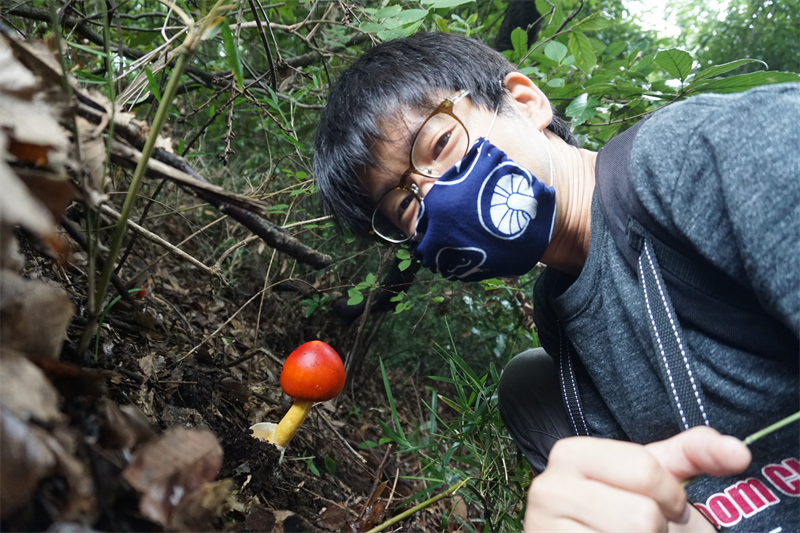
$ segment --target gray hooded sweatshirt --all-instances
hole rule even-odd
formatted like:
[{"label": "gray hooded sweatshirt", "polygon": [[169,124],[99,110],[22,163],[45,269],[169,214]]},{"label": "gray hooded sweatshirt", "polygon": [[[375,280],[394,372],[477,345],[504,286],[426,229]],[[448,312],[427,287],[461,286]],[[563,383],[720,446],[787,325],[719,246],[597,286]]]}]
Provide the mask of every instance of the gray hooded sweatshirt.
[{"label": "gray hooded sweatshirt", "polygon": [[[764,312],[790,335],[789,349],[778,354],[765,349],[758,353],[727,344],[684,326],[681,340],[691,354],[693,375],[699,385],[709,426],[740,439],[800,410],[797,343],[800,338],[800,83],[764,86],[733,95],[700,95],[658,110],[640,129],[632,147],[629,167],[632,183],[646,210],[669,234],[691,248],[708,263],[752,293]],[[549,268],[538,279],[535,291],[535,317],[543,347],[560,362],[565,383],[572,383],[575,394],[565,398],[577,433],[644,443],[666,439],[680,431],[668,389],[659,373],[659,362],[648,327],[648,312],[636,274],[614,244],[596,194],[592,205],[591,242],[586,264],[577,279]],[[753,462],[743,474],[722,478],[701,477],[687,488],[690,499],[718,527],[735,531],[800,531],[800,425],[796,423],[752,444]]]}]

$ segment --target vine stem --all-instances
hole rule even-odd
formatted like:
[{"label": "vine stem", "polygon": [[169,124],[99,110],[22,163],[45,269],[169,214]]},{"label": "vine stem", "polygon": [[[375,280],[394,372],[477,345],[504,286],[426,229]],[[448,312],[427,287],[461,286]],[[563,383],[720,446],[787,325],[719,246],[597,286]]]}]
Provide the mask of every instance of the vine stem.
[{"label": "vine stem", "polygon": [[466,484],[470,478],[467,478],[449,488],[449,489],[437,495],[432,497],[400,514],[386,521],[367,532],[368,533],[377,533],[399,522],[421,510],[445,498],[452,496]]},{"label": "vine stem", "polygon": [[151,129],[139,160],[121,211],[121,218],[117,225],[110,245],[108,254],[96,292],[95,308],[99,309],[104,299],[118,253],[127,228],[127,223],[140,188],[147,167],[147,163],[154,149],[158,135],[165,121],[190,54],[188,46],[180,54],[154,118]]},{"label": "vine stem", "polygon": [[767,435],[787,425],[800,419],[800,411],[783,419],[743,439],[743,443],[747,446]]},{"label": "vine stem", "polygon": [[[784,427],[793,422],[800,420],[800,411],[799,411],[791,415],[744,438],[742,442],[745,446],[749,446],[756,441]],[[702,475],[696,475],[682,482],[681,484],[683,488],[687,487],[699,478]]]}]

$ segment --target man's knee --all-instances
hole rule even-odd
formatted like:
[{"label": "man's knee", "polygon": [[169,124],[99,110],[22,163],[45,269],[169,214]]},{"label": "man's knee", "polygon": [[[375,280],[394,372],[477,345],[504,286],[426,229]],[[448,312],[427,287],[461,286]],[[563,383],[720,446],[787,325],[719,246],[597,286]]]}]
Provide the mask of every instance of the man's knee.
[{"label": "man's knee", "polygon": [[574,435],[562,398],[558,370],[554,360],[541,347],[518,354],[506,366],[502,375],[498,393],[500,414],[510,434],[533,467],[538,473],[544,469],[550,450],[558,439]]}]

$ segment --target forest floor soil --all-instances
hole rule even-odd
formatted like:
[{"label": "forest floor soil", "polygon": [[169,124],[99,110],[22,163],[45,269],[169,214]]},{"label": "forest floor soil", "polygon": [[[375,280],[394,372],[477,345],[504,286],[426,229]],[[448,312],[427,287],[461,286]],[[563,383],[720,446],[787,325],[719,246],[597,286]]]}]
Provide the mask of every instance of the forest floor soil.
[{"label": "forest floor soil", "polygon": [[[278,384],[282,362],[297,345],[320,337],[339,350],[347,349],[357,327],[341,324],[333,314],[304,318],[298,297],[290,292],[267,291],[262,307],[251,305],[229,320],[261,287],[263,275],[225,287],[198,276],[185,264],[167,259],[148,277],[134,303],[117,302],[103,320],[99,339],[85,354],[77,351],[86,321],[84,288],[56,265],[28,247],[23,277],[66,288],[75,310],[59,360],[40,366],[59,394],[58,406],[64,417],[40,428],[61,443],[65,454],[60,467],[41,477],[20,509],[1,521],[4,531],[152,531],[171,530],[264,531],[366,531],[409,506],[405,500],[425,487],[410,478],[419,473],[420,463],[412,455],[400,455],[387,444],[375,445],[384,436],[377,421],[392,419],[379,369],[367,362],[350,387],[337,398],[316,406],[282,458],[277,448],[253,437],[249,427],[256,422],[277,422],[291,405]],[[420,397],[425,380],[399,373],[389,375],[400,419],[410,434],[424,417]],[[400,530],[441,530],[441,514],[453,512],[456,504],[448,499],[406,521]],[[215,452],[215,445],[199,437],[209,430],[223,451],[218,474],[206,483],[190,481]],[[134,487],[133,463],[150,462],[159,473]],[[200,484],[200,504],[177,493]],[[138,256],[130,269],[144,266],[151,258]],[[175,427],[188,429],[197,433],[176,433]],[[254,345],[256,322],[260,331]]]}]

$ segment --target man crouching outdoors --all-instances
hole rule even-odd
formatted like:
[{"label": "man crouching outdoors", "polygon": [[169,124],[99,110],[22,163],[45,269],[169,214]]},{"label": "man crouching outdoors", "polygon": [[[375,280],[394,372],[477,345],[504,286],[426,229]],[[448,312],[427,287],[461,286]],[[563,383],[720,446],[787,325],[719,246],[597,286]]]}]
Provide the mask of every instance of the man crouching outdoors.
[{"label": "man crouching outdoors", "polygon": [[800,84],[772,85],[733,95],[704,95],[666,106],[595,153],[582,148],[535,84],[496,52],[477,41],[450,34],[421,34],[377,45],[347,69],[332,89],[317,132],[314,171],[324,205],[340,224],[361,235],[407,245],[424,266],[448,279],[464,281],[523,275],[540,262],[547,264],[534,289],[535,318],[543,348],[519,354],[503,371],[498,406],[511,435],[538,474],[530,485],[525,531],[715,531],[798,531],[800,476],[798,424],[793,424],[747,447],[738,440],[798,411],[798,335],[800,314]]}]

